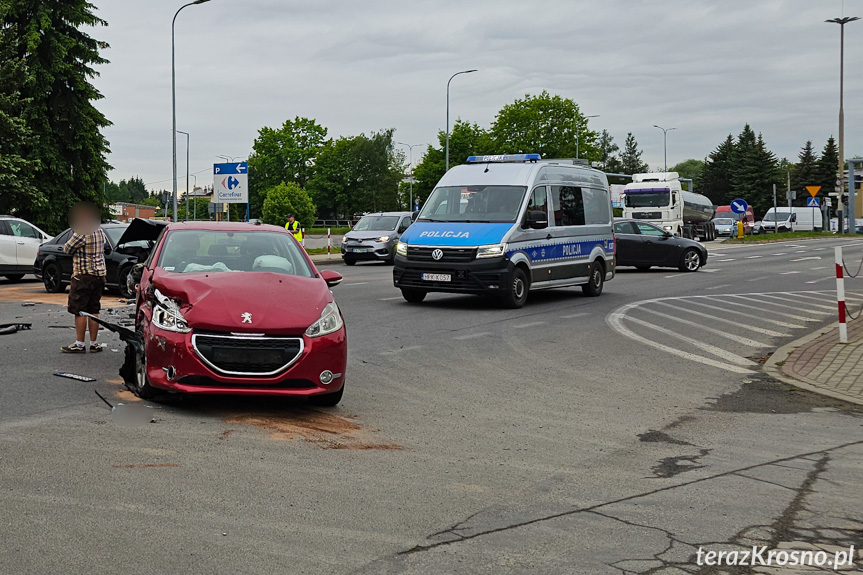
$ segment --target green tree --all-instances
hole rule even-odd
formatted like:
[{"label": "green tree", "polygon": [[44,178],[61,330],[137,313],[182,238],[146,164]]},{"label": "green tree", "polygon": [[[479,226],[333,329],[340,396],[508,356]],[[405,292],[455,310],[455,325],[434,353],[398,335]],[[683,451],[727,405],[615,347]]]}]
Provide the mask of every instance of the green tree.
[{"label": "green tree", "polygon": [[628,132],[624,149],[620,155],[621,169],[622,173],[629,174],[644,173],[649,170],[649,166],[641,160],[642,152],[638,147],[637,141],[631,132]]},{"label": "green tree", "polygon": [[[68,209],[80,200],[88,200],[104,206],[103,183],[106,179],[108,144],[100,130],[111,124],[92,104],[103,97],[93,86],[90,80],[97,75],[94,66],[107,63],[98,53],[108,45],[91,37],[81,29],[107,24],[94,14],[94,6],[87,0],[3,0],[0,4],[0,30],[4,31],[3,43],[7,51],[5,56],[21,63],[24,79],[20,86],[12,86],[22,104],[19,116],[34,139],[23,157],[33,168],[33,184],[45,197],[45,201],[30,201],[18,207],[17,213],[49,231],[58,232],[65,226]],[[0,87],[0,92],[9,97],[9,86],[4,82]]]},{"label": "green tree", "polygon": [[285,121],[281,127],[277,129],[262,127],[253,145],[253,151],[249,158],[250,209],[253,216],[259,214],[267,191],[276,185],[285,182],[294,182],[305,188],[313,175],[315,160],[327,141],[327,129],[312,119],[297,116],[292,120]]},{"label": "green tree", "polygon": [[680,177],[691,179],[694,183],[698,181],[701,175],[703,168],[703,162],[695,159],[688,159],[672,167],[670,171],[678,173]]},{"label": "green tree", "polygon": [[545,158],[560,158],[579,157],[594,160],[600,159],[600,153],[595,144],[597,134],[589,130],[587,120],[581,113],[577,105],[573,100],[556,95],[552,97],[546,90],[534,97],[527,93],[524,98],[504,106],[498,113],[491,127],[491,135],[497,145],[498,153],[539,153]]},{"label": "green tree", "polygon": [[707,196],[715,205],[728,205],[734,198],[734,193],[731,181],[731,174],[734,166],[735,142],[730,133],[726,139],[715,148],[704,160],[700,176],[695,180],[695,188],[697,192]]},{"label": "green tree", "polygon": [[731,172],[731,181],[735,196],[744,199],[752,206],[756,214],[762,214],[773,205],[772,186],[779,183],[777,159],[773,153],[768,150],[761,134],[756,135],[747,123],[738,138],[735,148],[733,168]]},{"label": "green tree", "polygon": [[821,185],[821,194],[834,193],[837,183],[839,154],[835,139],[831,135],[828,139],[817,163],[817,179],[815,185]]},{"label": "green tree", "polygon": [[[806,186],[820,185],[819,180],[818,159],[815,155],[813,150],[812,141],[808,139],[798,156],[798,163],[792,167],[791,176],[791,181],[792,189],[797,191],[797,204],[803,206],[810,195],[806,190]],[[825,194],[831,190],[822,190]]]},{"label": "green tree", "polygon": [[[496,154],[496,145],[488,132],[475,123],[466,122],[459,119],[455,122],[450,134],[450,167],[464,164],[469,156],[474,155]],[[445,173],[445,149],[446,135],[444,131],[438,131],[438,147],[429,145],[421,162],[414,168],[414,197],[422,204]]]},{"label": "green tree", "polygon": [[619,146],[613,141],[613,138],[606,129],[603,129],[597,139],[596,145],[600,153],[599,160],[601,163],[603,171],[610,173],[617,173],[620,168],[619,160],[617,159],[616,154],[619,150]]},{"label": "green tree", "polygon": [[315,219],[316,207],[308,193],[295,182],[280,183],[267,191],[262,210],[262,218],[265,223],[284,226],[288,218],[288,214],[293,214],[303,228],[311,227]]}]

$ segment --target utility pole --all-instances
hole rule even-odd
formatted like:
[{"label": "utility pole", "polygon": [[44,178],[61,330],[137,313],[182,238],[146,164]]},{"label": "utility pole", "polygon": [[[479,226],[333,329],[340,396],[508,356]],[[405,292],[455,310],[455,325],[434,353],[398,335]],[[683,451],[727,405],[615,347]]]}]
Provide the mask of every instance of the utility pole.
[{"label": "utility pole", "polygon": [[777,187],[775,183],[773,185],[773,198],[774,220],[774,233],[778,233],[778,229],[777,210]]}]

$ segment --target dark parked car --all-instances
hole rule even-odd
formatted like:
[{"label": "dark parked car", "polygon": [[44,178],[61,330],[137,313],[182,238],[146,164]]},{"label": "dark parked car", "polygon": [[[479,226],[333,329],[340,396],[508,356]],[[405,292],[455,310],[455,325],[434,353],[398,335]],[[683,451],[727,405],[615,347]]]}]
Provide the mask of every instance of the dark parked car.
[{"label": "dark parked car", "polygon": [[643,221],[615,219],[614,226],[617,248],[616,254],[617,266],[633,266],[640,270],[646,270],[653,266],[662,267],[676,267],[682,271],[693,272],[706,264],[708,255],[706,250],[699,242],[676,236],[652,224]]},{"label": "dark parked car", "polygon": [[[137,262],[146,260],[159,234],[166,224],[158,221],[136,219],[129,223],[102,224],[102,228],[108,239],[105,249],[105,256],[107,272],[106,287],[118,289],[122,297],[129,298],[134,296],[127,284],[127,277],[131,269]],[[72,269],[72,255],[64,253],[63,247],[73,233],[68,229],[39,247],[34,267],[36,276],[42,280],[46,290],[51,293],[61,293],[71,281]]]}]

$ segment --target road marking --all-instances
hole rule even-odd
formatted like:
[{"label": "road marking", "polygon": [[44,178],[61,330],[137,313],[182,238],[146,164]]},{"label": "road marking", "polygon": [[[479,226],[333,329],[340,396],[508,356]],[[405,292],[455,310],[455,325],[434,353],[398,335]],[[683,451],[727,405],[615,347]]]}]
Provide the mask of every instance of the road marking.
[{"label": "road marking", "polygon": [[715,273],[721,271],[721,269],[711,268],[712,269],[707,269],[701,268],[700,271],[704,273]]},{"label": "road marking", "polygon": [[576,313],[563,316],[560,317],[563,319],[571,319],[588,315],[590,315],[589,313],[585,312],[579,312],[581,313]]},{"label": "road marking", "polygon": [[813,251],[823,251],[828,248],[814,248],[816,249],[812,250]]},{"label": "road marking", "polygon": [[395,297],[381,298],[380,297],[379,301],[387,301],[398,300],[403,299],[403,296],[393,296]]},{"label": "road marking", "polygon": [[725,259],[717,260],[714,261],[721,262],[726,262],[735,261],[735,259],[733,258],[729,259]]},{"label": "road marking", "polygon": [[[795,297],[807,299],[806,308],[803,309],[812,310],[816,309],[831,310],[835,309],[824,304],[823,299],[816,297],[806,298],[806,296],[802,296],[795,294],[788,294]],[[781,298],[763,293],[762,297],[774,299],[781,299],[787,302],[787,299]],[[796,305],[802,304],[798,301],[792,302],[785,303],[786,308],[789,303],[793,303]],[[819,303],[810,302],[809,300],[817,300]]]},{"label": "road marking", "polygon": [[369,283],[370,282],[355,282],[357,283],[354,283],[340,284],[345,287],[352,286],[365,285]]},{"label": "road marking", "polygon": [[727,254],[721,253],[712,253],[709,255],[712,255],[714,257],[723,257],[727,256]]},{"label": "road marking", "polygon": [[688,344],[716,356],[738,365],[744,365],[755,366],[756,364],[750,360],[717,347],[695,340],[666,328],[658,326],[628,315],[627,320],[660,332],[669,336],[683,340]]},{"label": "road marking", "polygon": [[[722,337],[743,343],[752,347],[760,348],[767,345],[761,342],[721,330],[709,327],[699,323],[674,316],[642,306],[636,309],[658,315],[666,319],[670,319],[683,324],[698,327],[699,330],[718,335]],[[627,316],[627,319],[631,319],[631,316]]]},{"label": "road marking", "polygon": [[759,277],[748,280],[746,281],[753,282],[758,281],[766,279],[769,279],[769,276],[761,276],[763,277]]},{"label": "road marking", "polygon": [[677,273],[679,274],[675,274],[664,276],[666,279],[669,278],[675,278],[686,277],[686,274],[682,273]]},{"label": "road marking", "polygon": [[[724,313],[730,313],[745,316],[754,321],[759,321],[773,324],[782,327],[786,327],[794,329],[804,327],[797,324],[793,324],[763,317],[755,317],[750,313],[729,309],[726,307],[715,306],[696,301],[689,300],[685,303],[690,303],[711,309],[720,311]],[[725,302],[729,305],[735,305],[731,302]],[[740,306],[744,304],[736,304]]]},{"label": "road marking", "polygon": [[808,257],[804,257],[790,260],[792,262],[796,262],[810,260],[821,260],[821,256],[812,256]]},{"label": "road marking", "polygon": [[796,250],[795,253],[804,253],[807,251],[805,250]]},{"label": "road marking", "polygon": [[810,269],[814,271],[818,270],[827,269],[827,266],[820,266],[818,267],[814,267]]},{"label": "road marking", "polygon": [[780,275],[785,275],[798,274],[802,272],[797,271],[789,271],[787,272],[781,272]]},{"label": "road marking", "polygon": [[[765,302],[760,300],[756,300],[752,298],[747,298],[747,300],[755,301],[762,305],[756,306],[729,301],[723,301],[723,305],[731,305],[750,309],[761,312],[776,313],[775,311],[763,308],[765,304],[771,305],[775,305],[780,307],[787,308],[787,304],[780,304],[772,302]],[[798,320],[806,322],[817,321],[816,319],[797,316],[792,316],[792,318]],[[728,297],[734,297],[732,294]],[[724,296],[716,296],[720,298]]]},{"label": "road marking", "polygon": [[454,337],[455,340],[463,341],[466,340],[478,338],[492,335],[492,332],[482,332],[470,334]]},{"label": "road marking", "polygon": [[765,256],[758,255],[754,255],[752,256],[747,256],[746,259],[755,259],[764,257]]},{"label": "road marking", "polygon": [[725,287],[729,287],[732,285],[730,284],[724,284],[720,285],[703,288],[706,290],[712,290],[719,289]]},{"label": "road marking", "polygon": [[409,346],[391,350],[380,352],[379,355],[387,356],[399,354],[405,352],[421,349],[423,346],[416,345],[414,346]]},{"label": "road marking", "polygon": [[826,277],[828,278],[823,278],[816,280],[808,281],[804,283],[808,284],[814,284],[829,280],[836,279],[833,277]]},{"label": "road marking", "polygon": [[780,256],[787,255],[787,252],[783,252],[779,253],[771,254],[774,256]]},{"label": "road marking", "polygon": [[521,329],[539,326],[544,325],[548,322],[543,321],[539,321],[537,322],[531,322],[524,324],[515,325],[514,328],[517,329]]},{"label": "road marking", "polygon": [[[734,325],[740,329],[745,329],[774,337],[783,337],[785,334],[756,326],[743,324],[742,326],[739,321],[731,320],[725,318],[691,310],[686,310],[688,314],[691,314],[709,319]],[[662,301],[655,303],[675,309],[680,309],[679,307]]]}]

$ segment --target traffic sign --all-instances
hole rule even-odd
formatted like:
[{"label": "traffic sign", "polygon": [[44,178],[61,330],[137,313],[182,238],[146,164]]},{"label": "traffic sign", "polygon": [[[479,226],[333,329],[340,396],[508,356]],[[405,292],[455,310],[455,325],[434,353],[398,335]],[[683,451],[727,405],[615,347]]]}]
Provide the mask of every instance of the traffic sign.
[{"label": "traffic sign", "polygon": [[816,197],[812,197],[808,199],[807,200],[807,207],[820,207],[820,199]]},{"label": "traffic sign", "polygon": [[806,190],[809,192],[810,196],[814,197],[817,195],[821,188],[821,186],[805,186]]},{"label": "traffic sign", "polygon": [[216,203],[248,203],[249,199],[248,190],[248,162],[237,162],[235,163],[228,163],[214,164],[214,197],[213,201]]},{"label": "traffic sign", "polygon": [[733,213],[743,214],[748,210],[748,205],[746,201],[742,199],[736,199],[731,202],[730,206]]}]

